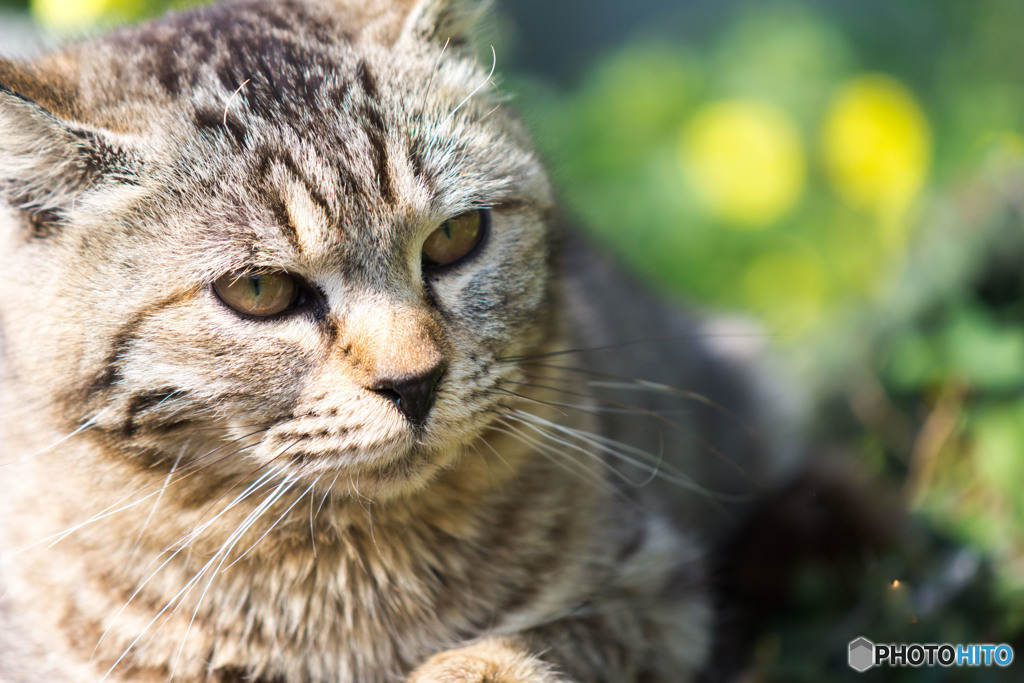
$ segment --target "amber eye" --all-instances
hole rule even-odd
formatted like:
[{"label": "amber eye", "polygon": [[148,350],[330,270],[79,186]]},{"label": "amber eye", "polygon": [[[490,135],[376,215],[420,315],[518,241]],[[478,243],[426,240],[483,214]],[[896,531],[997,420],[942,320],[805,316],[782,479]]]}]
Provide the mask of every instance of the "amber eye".
[{"label": "amber eye", "polygon": [[264,273],[242,274],[233,273],[221,277],[213,283],[214,290],[224,303],[242,314],[259,317],[268,317],[284,312],[295,304],[301,292],[301,288],[293,277],[284,273]]},{"label": "amber eye", "polygon": [[486,231],[487,215],[486,210],[475,210],[457,216],[446,221],[429,235],[424,243],[422,251],[422,258],[424,266],[433,267],[450,265],[468,256],[481,242]]}]

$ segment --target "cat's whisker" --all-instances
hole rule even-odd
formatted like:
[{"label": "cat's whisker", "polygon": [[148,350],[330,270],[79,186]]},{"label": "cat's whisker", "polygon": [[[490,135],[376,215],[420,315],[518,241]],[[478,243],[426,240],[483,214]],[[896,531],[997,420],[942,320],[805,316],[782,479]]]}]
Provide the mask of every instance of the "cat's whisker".
[{"label": "cat's whisker", "polygon": [[119,507],[120,503],[134,495],[126,496],[87,520],[18,549],[0,557],[0,563],[9,560],[27,551],[45,544],[50,548],[77,531],[87,526],[105,518],[136,506],[156,494],[152,493],[143,498]]},{"label": "cat's whisker", "polygon": [[[315,497],[311,492],[309,498],[309,518],[310,540],[314,559],[318,558],[318,555],[316,543],[316,537],[314,525],[314,509]],[[314,485],[319,481],[320,477],[318,477],[314,484]]]},{"label": "cat's whisker", "polygon": [[[647,416],[646,409],[624,404],[620,407],[616,406],[606,406],[594,404],[601,398],[588,394],[577,393],[577,396],[591,398],[592,401],[584,403],[575,403],[567,401],[544,400],[513,393],[500,387],[496,387],[494,393],[500,393],[522,399],[534,404],[538,404],[557,409],[562,408],[576,412],[598,415],[607,415],[616,414],[638,416]],[[540,385],[529,381],[503,380],[503,383],[521,386],[528,388],[548,388],[544,385]],[[660,409],[656,411],[658,415],[666,416],[675,415],[681,416],[693,414],[691,410],[680,409],[676,410],[664,410]],[[578,383],[568,380],[562,380],[566,386],[577,387]],[[565,393],[565,389],[559,388],[559,393]],[[559,414],[566,415],[565,411],[558,410]],[[547,381],[551,381],[555,378],[548,378]]]},{"label": "cat's whisker", "polygon": [[[529,397],[524,395],[504,388],[499,386],[494,388],[497,391],[528,402],[549,407],[559,407],[561,404]],[[510,380],[506,380],[507,383],[520,384],[527,386],[535,386],[522,382],[515,382]],[[560,410],[558,412],[564,416],[568,414]]]},{"label": "cat's whisker", "polygon": [[[639,488],[648,485],[655,477],[700,494],[708,499],[720,502],[737,503],[749,502],[753,496],[744,494],[729,494],[702,486],[679,469],[664,461],[663,455],[656,456],[646,451],[599,434],[589,432],[552,422],[541,417],[518,409],[511,408],[521,419],[543,425],[557,432],[584,442],[604,453],[640,470],[648,472],[649,478],[640,484],[631,483],[620,474],[619,478]],[[653,461],[652,465],[641,460]]]},{"label": "cat's whisker", "polygon": [[485,438],[481,438],[474,442],[474,449],[478,443],[485,444],[492,454],[502,462],[510,472],[514,473],[515,470],[505,457],[501,455],[499,451]]},{"label": "cat's whisker", "polygon": [[319,516],[320,512],[324,506],[327,499],[332,493],[339,477],[340,477],[341,473],[340,469],[336,474],[330,485],[327,487],[319,505],[318,506],[316,512],[316,516]]},{"label": "cat's whisker", "polygon": [[582,367],[537,363],[523,363],[524,366],[539,367],[558,370],[604,378],[609,381],[587,380],[589,386],[642,391],[652,391],[680,397],[705,405],[732,420],[752,437],[761,442],[766,442],[765,436],[755,429],[747,422],[743,420],[734,412],[707,396],[698,392],[640,378],[626,377]]},{"label": "cat's whisker", "polygon": [[[317,477],[296,499],[266,530],[253,544],[227,566],[220,570],[220,573],[224,573],[242,559],[258,545],[276,526],[298,503],[310,493],[319,481],[321,477]],[[312,502],[312,495],[310,499]]]},{"label": "cat's whisker", "polygon": [[[631,487],[640,488],[648,484],[653,477],[649,478],[642,482],[635,482],[625,474],[619,471],[607,462],[599,455],[557,434],[547,430],[559,426],[541,418],[534,422],[524,416],[531,415],[510,407],[508,417],[552,441],[584,455],[592,459],[611,474]],[[628,457],[622,456],[623,461],[632,464],[650,474],[659,474],[655,468],[638,463],[631,462]],[[618,454],[609,449],[592,444],[588,444],[598,448],[599,451],[618,457]],[[587,441],[573,432],[554,429],[555,432],[561,432],[577,438],[587,443]]]},{"label": "cat's whisker", "polygon": [[[242,523],[238,529],[232,534],[211,561],[220,555],[220,560],[217,566],[210,574],[209,578],[198,599],[171,669],[170,679],[172,679],[190,632],[207,594],[216,577],[226,571],[259,544],[284,517],[312,489],[312,485],[289,506],[266,530],[253,544],[226,567],[222,567],[235,546],[266,512],[289,491],[292,485],[298,479],[298,475],[289,475],[278,486]],[[206,566],[196,575],[194,580],[198,581],[206,571]]]},{"label": "cat's whisker", "polygon": [[[574,238],[560,228],[557,193],[495,70],[471,53],[481,3],[443,0],[380,0],[371,8],[315,1],[237,0],[60,50],[38,64],[0,59],[0,115],[7,134],[0,142],[0,199],[17,208],[0,217],[13,238],[3,256],[14,269],[0,302],[10,373],[3,432],[14,457],[57,441],[0,473],[0,540],[17,547],[47,533],[51,552],[0,565],[14,592],[0,614],[0,670],[39,671],[42,678],[274,679],[352,683],[405,676],[418,680],[467,679],[479,665],[537,682],[561,665],[585,678],[627,679],[638,671],[686,680],[703,665],[716,616],[698,572],[679,574],[705,530],[704,500],[691,526],[686,497],[662,481],[718,499],[693,480],[738,481],[708,454],[740,430],[706,408],[720,405],[657,383],[562,368],[595,349],[530,354],[617,335],[695,329],[620,281],[596,259],[575,259]],[[716,397],[711,344],[666,344],[647,360],[670,373],[695,368]],[[651,400],[701,416],[645,431],[603,415],[666,416],[638,407]],[[621,609],[600,623],[551,623]],[[550,649],[524,636],[550,623]],[[722,394],[743,389],[724,368]]]},{"label": "cat's whisker", "polygon": [[[187,534],[180,538],[174,543],[163,549],[167,551],[175,547],[186,547],[194,541],[207,529],[225,514],[243,501],[250,495],[261,488],[276,475],[284,471],[284,466],[277,466],[269,469],[254,481],[234,499],[212,517],[203,522],[203,520],[212,508],[208,508],[206,512],[199,518]],[[267,463],[240,478],[240,482],[243,478],[250,477],[271,464]],[[223,500],[223,496],[219,500]]]},{"label": "cat's whisker", "polygon": [[[201,460],[232,443],[228,443],[201,456],[180,471],[188,473],[172,481],[165,480],[160,490],[152,492],[133,502],[126,504],[124,502],[158,484],[160,482],[153,482],[126,495],[111,504],[88,519],[0,557],[1,563],[36,547],[47,544],[47,548],[51,548],[68,537],[88,526],[119,513],[131,509],[155,496],[160,497],[161,492],[200,471],[210,465],[205,465],[197,470],[193,469]],[[224,458],[230,457],[244,450],[243,448],[228,454]]]},{"label": "cat's whisker", "polygon": [[[279,483],[276,489],[256,507],[228,537],[214,554],[197,572],[164,606],[142,629],[137,636],[128,646],[110,668],[101,680],[105,680],[143,637],[147,634],[152,627],[168,609],[174,608],[168,617],[172,616],[213,564],[219,560],[223,565],[223,555],[231,550],[240,538],[276,499],[275,495],[294,480],[290,474]],[[209,526],[258,488],[257,483],[266,480],[285,468],[281,467],[273,469],[258,480],[223,510],[214,518],[208,521],[201,531]],[[182,543],[166,561],[148,578],[143,582],[118,614],[119,616],[147,582],[152,579],[161,568],[182,550],[189,546],[190,539]],[[190,534],[193,541],[197,534]],[[185,638],[189,635],[187,628]],[[192,626],[191,620],[188,629]]]},{"label": "cat's whisker", "polygon": [[[522,431],[520,424],[512,423],[499,416],[491,427],[493,431],[509,436],[534,449],[541,452],[555,464],[576,476],[584,476],[594,483],[612,490],[608,483],[593,471],[589,469],[573,458],[563,459],[551,457],[552,453],[557,456],[563,454],[544,441]],[[578,466],[575,470],[569,467],[569,463]]]},{"label": "cat's whisker", "polygon": [[185,451],[184,447],[182,448],[164,480],[163,484],[159,490],[157,497],[136,537],[132,552],[133,556],[138,550],[141,542],[146,530],[147,530],[167,488],[177,470]]},{"label": "cat's whisker", "polygon": [[[592,415],[627,415],[634,416],[643,414],[637,408],[629,407],[619,407],[595,405],[588,403],[574,403],[563,401],[538,401],[542,404],[554,408],[565,408],[570,410]],[[680,416],[689,415],[693,412],[683,409],[677,410],[659,410],[658,413],[667,416],[673,415]]]},{"label": "cat's whisker", "polygon": [[[253,491],[261,487],[263,483],[275,474],[284,470],[286,465],[271,466],[292,447],[302,439],[296,439],[281,448],[265,463],[253,470],[238,477],[233,484],[229,487],[215,500],[211,504],[198,519],[189,534],[179,540],[179,544],[183,540],[186,545],[201,534],[208,527],[229,510],[243,500]],[[268,467],[272,467],[269,471],[263,474],[244,491],[216,515],[197,529],[197,525],[209,514],[211,510],[243,481]],[[240,452],[254,446],[254,444],[238,450]]]},{"label": "cat's whisker", "polygon": [[[273,460],[261,465],[254,470],[240,475],[236,478],[232,485],[224,490],[219,497],[213,500],[196,522],[198,524],[213,509],[240,484],[248,478],[264,469],[272,464]],[[259,445],[260,444],[250,444],[224,456],[213,463],[209,463],[207,466],[213,465],[229,457],[236,455]],[[235,443],[247,437],[252,435],[247,435],[244,437],[240,437]],[[298,441],[290,443],[286,448],[289,448]],[[191,471],[188,476],[197,473]],[[268,431],[268,429],[260,430],[261,431]]]},{"label": "cat's whisker", "polygon": [[736,460],[724,454],[714,445],[695,431],[667,417],[659,412],[626,404],[604,397],[573,391],[568,389],[539,384],[529,384],[534,388],[551,390],[564,394],[598,401],[615,407],[634,410],[638,413],[652,418],[661,422],[682,433],[699,445],[707,452],[729,466],[753,486],[761,488],[762,484],[752,477]]},{"label": "cat's whisker", "polygon": [[[173,551],[150,575],[137,586],[135,590],[118,612],[112,618],[94,647],[93,655],[122,614],[130,605],[137,596],[154,577],[182,551],[189,547],[190,542],[235,506],[257,490],[269,479],[280,472],[284,468],[273,468],[255,481],[233,501],[205,524],[197,531],[194,526],[192,533],[163,549],[160,555]],[[135,639],[122,656],[126,655],[139,639]],[[111,670],[118,665],[116,661]],[[159,554],[150,564],[158,559]],[[140,633],[139,638],[144,634]],[[154,619],[158,618],[159,614]]]},{"label": "cat's whisker", "polygon": [[92,417],[83,422],[80,426],[51,444],[27,455],[22,456],[12,461],[0,463],[0,467],[9,465],[15,462],[21,462],[33,459],[48,452],[71,439],[75,436],[91,428],[96,425],[101,417],[109,408],[109,406]]},{"label": "cat's whisker", "polygon": [[665,335],[636,339],[604,345],[591,347],[581,347],[542,352],[531,354],[522,354],[497,357],[495,361],[507,363],[524,363],[528,361],[564,356],[606,352],[643,344],[650,344],[654,342],[667,342],[694,339],[714,339],[757,338],[761,339],[774,338],[780,336],[767,333],[731,333],[709,332],[696,332],[692,333]]},{"label": "cat's whisker", "polygon": [[581,477],[612,495],[633,506],[638,506],[637,502],[628,497],[597,472],[544,440],[550,436],[538,430],[531,430],[542,434],[543,440],[523,432],[521,426],[509,423],[498,417],[497,421],[505,427],[503,428],[492,425],[492,429],[516,439],[547,459],[551,463],[575,477]]},{"label": "cat's whisker", "polygon": [[[253,444],[234,450],[211,462],[203,463],[209,457],[227,447],[234,445],[251,436],[265,431],[269,428],[262,428],[253,432],[233,439],[196,457],[181,470],[181,476],[169,482],[169,486],[175,485],[209,468],[254,446]],[[135,495],[147,489],[157,485],[160,481],[155,481],[139,489],[129,495]],[[171,475],[177,468],[177,464],[183,456],[179,455],[171,469]],[[165,479],[164,488],[169,487]],[[126,496],[123,500],[131,496]]]},{"label": "cat's whisker", "polygon": [[368,521],[368,527],[370,534],[371,540],[378,554],[378,558],[384,556],[375,536],[374,519],[371,508],[373,504],[372,500],[365,497],[359,490],[359,474],[357,473],[354,482],[349,483],[351,490],[354,491],[355,499],[366,513]]}]

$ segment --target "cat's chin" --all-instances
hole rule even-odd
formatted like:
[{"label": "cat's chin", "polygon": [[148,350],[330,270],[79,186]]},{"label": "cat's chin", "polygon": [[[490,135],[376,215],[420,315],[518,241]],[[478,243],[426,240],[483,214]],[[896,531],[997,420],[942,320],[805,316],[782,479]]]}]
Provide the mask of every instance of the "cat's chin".
[{"label": "cat's chin", "polygon": [[378,468],[361,468],[355,471],[345,468],[340,471],[342,476],[348,483],[349,492],[356,498],[364,498],[379,502],[386,502],[409,498],[429,489],[431,484],[444,469],[443,465],[435,461],[429,454],[418,449],[414,449],[405,457],[391,462]]},{"label": "cat's chin", "polygon": [[279,468],[282,476],[300,480],[315,488],[329,489],[336,495],[351,497],[358,500],[384,501],[408,497],[429,487],[431,482],[458,460],[458,450],[430,448],[412,438],[400,438],[357,448],[352,446],[336,449],[296,449],[275,455],[271,450],[261,459],[267,468]]}]

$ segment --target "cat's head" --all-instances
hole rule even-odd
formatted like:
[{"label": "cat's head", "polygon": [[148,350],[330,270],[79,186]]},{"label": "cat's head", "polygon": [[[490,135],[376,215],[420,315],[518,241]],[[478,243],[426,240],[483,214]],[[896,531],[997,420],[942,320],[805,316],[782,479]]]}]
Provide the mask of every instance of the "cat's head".
[{"label": "cat's head", "polygon": [[[374,3],[266,2],[226,3],[109,35],[28,64],[0,61],[0,187],[4,201],[0,311],[8,372],[24,401],[40,401],[61,429],[98,441],[109,452],[144,465],[202,458],[313,476],[339,476],[381,496],[417,487],[458,457],[507,400],[500,387],[517,369],[503,359],[535,349],[549,332],[551,200],[546,177],[519,125],[501,101],[486,64],[471,58],[466,36],[480,8],[461,0],[395,0]],[[230,437],[236,440],[213,455],[211,445]]]}]

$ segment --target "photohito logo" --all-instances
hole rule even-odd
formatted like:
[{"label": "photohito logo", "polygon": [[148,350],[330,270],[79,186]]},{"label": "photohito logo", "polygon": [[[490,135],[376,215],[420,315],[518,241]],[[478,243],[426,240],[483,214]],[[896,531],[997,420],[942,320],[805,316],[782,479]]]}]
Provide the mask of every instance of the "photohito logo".
[{"label": "photohito logo", "polygon": [[975,666],[992,666],[1007,667],[1013,662],[1014,654],[1012,647],[1006,644],[875,644],[862,636],[848,643],[848,665],[860,673],[874,666]]}]

